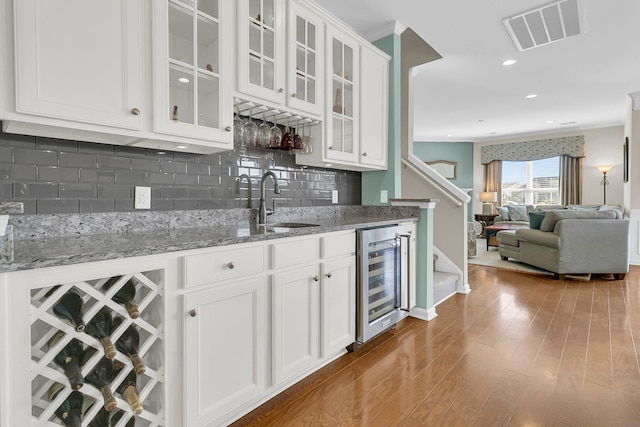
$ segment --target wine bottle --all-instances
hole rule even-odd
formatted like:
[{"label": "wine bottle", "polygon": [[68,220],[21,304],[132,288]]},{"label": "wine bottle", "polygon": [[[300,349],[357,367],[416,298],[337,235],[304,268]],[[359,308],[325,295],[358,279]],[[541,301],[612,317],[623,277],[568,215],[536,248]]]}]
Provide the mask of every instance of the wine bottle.
[{"label": "wine bottle", "polygon": [[109,335],[112,329],[113,317],[112,319],[111,310],[107,307],[103,307],[87,325],[85,332],[90,335],[99,340],[104,349],[105,355],[108,359],[112,359],[116,356],[116,351]]},{"label": "wine bottle", "polygon": [[99,411],[89,424],[88,427],[109,427],[110,419],[112,414],[103,407]]},{"label": "wine bottle", "polygon": [[[120,304],[124,305],[132,319],[135,319],[139,317],[139,311],[137,303],[135,301],[136,289],[134,279],[129,279],[122,288],[113,295],[112,300]],[[111,278],[103,285],[103,289],[106,290],[110,289],[122,276],[116,276]]]},{"label": "wine bottle", "polygon": [[[123,410],[120,410],[112,414],[108,427],[115,427],[125,413]],[[124,427],[135,427],[135,416],[132,416],[127,422]]]},{"label": "wine bottle", "polygon": [[82,313],[83,301],[80,295],[73,291],[67,291],[53,307],[54,313],[60,317],[68,319],[75,327],[76,331],[80,332],[84,331],[86,326],[84,321],[82,319]]},{"label": "wine bottle", "polygon": [[[111,411],[115,409],[117,404],[111,390],[111,386],[110,382],[113,376],[114,369],[112,360],[102,357],[100,360],[89,374],[85,376],[85,381],[99,389],[103,396],[104,404],[104,409]],[[91,347],[90,347],[84,351],[82,362],[85,364],[89,361],[89,359],[98,351]]]},{"label": "wine bottle", "polygon": [[[65,375],[68,377],[70,385],[74,390],[80,389],[84,383],[80,368],[80,364],[82,359],[83,345],[80,341],[74,338],[54,357],[54,362],[63,368]],[[64,332],[58,331],[48,342],[48,347],[51,348],[65,336]]]},{"label": "wine bottle", "polygon": [[[117,341],[115,345],[118,350],[128,356],[131,360],[134,366],[135,373],[138,375],[142,375],[146,369],[142,360],[138,353],[140,337],[137,329],[131,324],[120,337]],[[123,319],[117,316],[113,323],[113,331],[122,323]]]},{"label": "wine bottle", "polygon": [[[56,416],[68,427],[81,427],[82,410],[84,397],[83,394],[78,391],[73,391],[55,411]],[[48,397],[52,402],[58,394],[64,387],[61,383],[55,383],[48,389]]]},{"label": "wine bottle", "polygon": [[[124,380],[117,386],[116,392],[126,400],[134,413],[138,416],[143,411],[143,407],[137,392],[137,377],[134,371],[130,371]],[[120,370],[125,366],[119,362],[114,364],[115,370],[113,377],[114,379]]]}]

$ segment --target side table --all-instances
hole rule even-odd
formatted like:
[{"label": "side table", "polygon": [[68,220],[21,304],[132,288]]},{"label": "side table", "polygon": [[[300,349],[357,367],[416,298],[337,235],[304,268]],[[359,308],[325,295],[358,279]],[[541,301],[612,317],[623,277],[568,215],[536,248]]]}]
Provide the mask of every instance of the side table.
[{"label": "side table", "polygon": [[485,229],[486,227],[494,224],[494,220],[499,215],[495,214],[475,214],[474,216],[475,220],[481,223],[483,228],[481,235],[481,236],[485,237]]}]

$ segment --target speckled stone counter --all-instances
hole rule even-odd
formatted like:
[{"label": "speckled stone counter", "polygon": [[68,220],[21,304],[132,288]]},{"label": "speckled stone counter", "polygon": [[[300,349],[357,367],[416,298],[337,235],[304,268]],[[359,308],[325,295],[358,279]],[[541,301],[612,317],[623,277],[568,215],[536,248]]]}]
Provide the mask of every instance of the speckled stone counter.
[{"label": "speckled stone counter", "polygon": [[275,214],[268,218],[268,223],[297,222],[310,223],[316,226],[301,228],[273,227],[260,227],[255,224],[255,210],[244,209],[125,213],[37,215],[12,215],[9,220],[14,230],[14,261],[0,264],[0,272],[6,272],[90,262],[203,248],[352,229],[378,226],[419,220],[419,209],[410,207],[339,206],[335,207],[301,208],[278,208]]}]

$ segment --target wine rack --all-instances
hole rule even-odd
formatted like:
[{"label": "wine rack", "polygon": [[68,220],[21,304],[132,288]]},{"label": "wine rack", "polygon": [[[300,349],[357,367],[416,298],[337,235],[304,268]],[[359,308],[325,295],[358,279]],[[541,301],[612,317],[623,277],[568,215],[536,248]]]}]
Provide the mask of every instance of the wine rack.
[{"label": "wine rack", "polygon": [[[83,319],[87,324],[105,306],[111,310],[114,318],[119,317],[124,320],[109,335],[114,344],[131,324],[137,329],[140,337],[139,353],[147,370],[137,377],[137,391],[144,410],[136,416],[124,398],[115,392],[133,368],[131,360],[119,350],[113,360],[123,363],[124,367],[111,382],[111,388],[116,396],[117,408],[126,412],[118,422],[116,427],[124,427],[134,415],[136,427],[164,427],[164,391],[163,286],[163,269],[123,274],[112,287],[105,290],[104,285],[112,276],[89,280],[59,284],[31,290],[30,317],[31,346],[30,379],[32,392],[31,413],[33,426],[54,426],[63,424],[55,415],[56,409],[66,400],[73,391],[62,369],[54,361],[55,356],[74,338],[81,341],[86,349],[90,346],[98,350],[81,368],[83,377],[90,373],[104,355],[103,347],[97,339],[84,332],[77,332],[75,327],[54,313],[53,307],[66,292],[74,292],[80,295],[83,301]],[[87,427],[103,406],[103,397],[99,390],[86,382],[79,390],[84,396],[82,425]],[[130,280],[135,282],[137,302],[140,314],[138,318],[132,319],[124,306],[110,299]],[[49,399],[48,390],[56,382],[65,386],[51,402]],[[49,340],[60,330],[65,335],[49,348]]]}]

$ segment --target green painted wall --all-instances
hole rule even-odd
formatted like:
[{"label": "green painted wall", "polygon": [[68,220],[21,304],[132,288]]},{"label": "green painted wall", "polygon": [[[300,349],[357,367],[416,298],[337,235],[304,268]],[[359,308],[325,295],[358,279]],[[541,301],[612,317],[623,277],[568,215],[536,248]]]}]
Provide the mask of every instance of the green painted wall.
[{"label": "green painted wall", "polygon": [[392,34],[372,43],[391,57],[389,68],[389,114],[388,137],[389,144],[388,151],[388,171],[362,172],[362,205],[380,205],[380,190],[388,190],[388,198],[400,197],[401,172],[400,167],[401,158],[400,151],[401,146],[400,125],[400,97],[401,93],[400,56],[401,36],[396,34]]},{"label": "green painted wall", "polygon": [[[453,162],[457,162],[456,173],[456,179],[450,179],[451,182],[460,188],[464,189],[473,188],[473,143],[469,142],[429,142],[415,141],[413,147],[414,155],[424,161],[430,161],[445,160]],[[473,209],[468,209],[468,220],[473,221]],[[469,191],[469,195],[473,198],[473,193]]]}]

